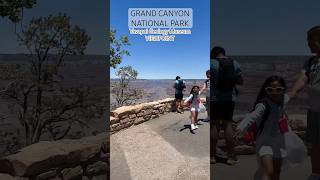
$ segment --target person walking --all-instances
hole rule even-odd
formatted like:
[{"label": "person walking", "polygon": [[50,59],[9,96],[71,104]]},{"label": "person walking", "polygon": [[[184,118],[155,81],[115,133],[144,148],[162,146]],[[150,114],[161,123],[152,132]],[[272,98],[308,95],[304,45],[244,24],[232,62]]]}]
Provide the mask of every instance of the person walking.
[{"label": "person walking", "polygon": [[300,74],[291,90],[287,93],[292,99],[305,87],[307,87],[308,100],[309,108],[307,114],[307,125],[306,138],[309,145],[311,145],[311,155],[312,173],[307,180],[320,180],[320,26],[315,26],[308,31],[307,36],[308,45],[310,49],[313,56],[306,61],[302,69]]},{"label": "person walking", "polygon": [[226,56],[225,48],[219,47],[215,47],[211,50],[210,59],[210,72],[212,76],[211,79],[211,94],[210,98],[212,102],[211,107],[211,115],[210,132],[211,136],[210,141],[210,162],[215,165],[216,161],[216,147],[218,139],[219,130],[223,128],[226,141],[228,157],[226,164],[233,165],[237,163],[237,159],[234,150],[234,144],[232,124],[233,116],[235,105],[235,99],[237,95],[236,90],[236,85],[243,85],[243,79],[241,73],[240,65],[234,60]]}]

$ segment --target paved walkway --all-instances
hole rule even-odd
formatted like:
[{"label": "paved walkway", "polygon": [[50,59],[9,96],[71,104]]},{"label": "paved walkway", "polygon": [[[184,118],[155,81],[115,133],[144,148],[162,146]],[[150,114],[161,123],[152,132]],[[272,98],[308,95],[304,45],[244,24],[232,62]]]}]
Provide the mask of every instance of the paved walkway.
[{"label": "paved walkway", "polygon": [[[238,164],[234,166],[230,166],[223,164],[218,163],[218,164],[211,166],[211,174],[213,174],[213,180],[253,180],[253,176],[257,167],[256,163],[256,159],[254,155],[250,155],[248,156],[239,156],[239,162]],[[308,158],[304,163],[296,167],[289,169],[281,174],[281,180],[306,180],[308,176],[309,176],[311,172],[310,161]]]},{"label": "paved walkway", "polygon": [[[228,166],[224,164],[218,164],[210,167],[209,160],[209,123],[203,122],[199,125],[199,129],[191,133],[188,126],[190,122],[189,117],[189,111],[182,114],[171,113],[119,132],[111,136],[110,140],[111,152],[111,157],[110,161],[111,169],[111,180],[151,180],[156,179],[167,180],[209,180],[211,175],[211,180],[251,180],[256,167],[255,156],[239,156],[239,163],[235,166]],[[289,170],[283,173],[281,179],[286,180],[305,180],[310,173],[310,164],[308,159],[303,165]],[[206,117],[202,113],[200,119]]]},{"label": "paved walkway", "polygon": [[[209,123],[205,122],[201,122],[198,129],[192,134],[188,128],[190,122],[189,117],[190,113],[186,112],[183,114],[177,114],[171,113],[160,117],[160,118],[152,120],[117,133],[111,136],[111,157],[110,161],[111,169],[111,180],[125,180],[129,179],[140,180],[150,180],[154,179],[169,180],[205,180],[209,179]],[[201,114],[199,118],[204,118],[205,114]]]}]

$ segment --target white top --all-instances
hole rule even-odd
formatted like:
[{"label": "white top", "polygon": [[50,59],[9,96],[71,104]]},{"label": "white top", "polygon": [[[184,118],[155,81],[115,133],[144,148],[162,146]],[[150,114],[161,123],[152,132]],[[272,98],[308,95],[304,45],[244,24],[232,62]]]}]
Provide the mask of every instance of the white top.
[{"label": "white top", "polygon": [[[191,107],[195,108],[199,108],[200,102],[201,104],[200,95],[200,91],[198,95],[196,95],[196,97],[193,98],[193,96],[193,94],[189,94],[191,95],[186,99],[185,99],[184,103],[191,102],[189,101],[193,100],[192,101],[191,103]],[[192,98],[194,99],[192,100]]]}]

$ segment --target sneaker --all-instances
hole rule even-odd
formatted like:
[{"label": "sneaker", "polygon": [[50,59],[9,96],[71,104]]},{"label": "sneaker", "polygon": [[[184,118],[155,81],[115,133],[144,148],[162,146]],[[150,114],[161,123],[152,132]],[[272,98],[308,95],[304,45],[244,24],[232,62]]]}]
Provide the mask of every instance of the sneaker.
[{"label": "sneaker", "polygon": [[194,124],[191,124],[191,130],[195,130],[196,128]]},{"label": "sneaker", "polygon": [[195,128],[198,129],[198,126],[196,125],[195,124]]},{"label": "sneaker", "polygon": [[238,160],[234,157],[229,157],[226,162],[226,164],[230,165],[234,165],[238,163]]},{"label": "sneaker", "polygon": [[216,164],[216,160],[215,157],[211,157],[210,160],[210,164]]}]

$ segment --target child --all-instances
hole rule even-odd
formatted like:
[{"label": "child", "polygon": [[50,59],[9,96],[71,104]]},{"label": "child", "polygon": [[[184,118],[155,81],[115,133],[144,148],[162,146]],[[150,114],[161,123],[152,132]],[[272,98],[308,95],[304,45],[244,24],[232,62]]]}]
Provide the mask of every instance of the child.
[{"label": "child", "polygon": [[199,129],[198,128],[197,124],[198,118],[198,114],[200,111],[200,102],[201,104],[200,97],[201,91],[198,90],[200,90],[199,86],[193,86],[191,90],[190,95],[184,102],[186,105],[188,102],[191,103],[191,110],[190,108],[191,114],[191,130]]},{"label": "child", "polygon": [[259,167],[255,174],[255,179],[268,180],[279,180],[281,168],[282,160],[286,156],[284,136],[281,128],[280,130],[279,121],[284,117],[286,117],[284,106],[289,101],[289,97],[285,94],[286,90],[286,85],[284,79],[278,76],[272,76],[267,78],[262,87],[255,103],[255,107],[253,111],[244,118],[237,128],[237,135],[239,138],[241,133],[242,134],[252,125],[250,124],[256,123],[257,130],[256,139],[256,143],[257,159]]}]

